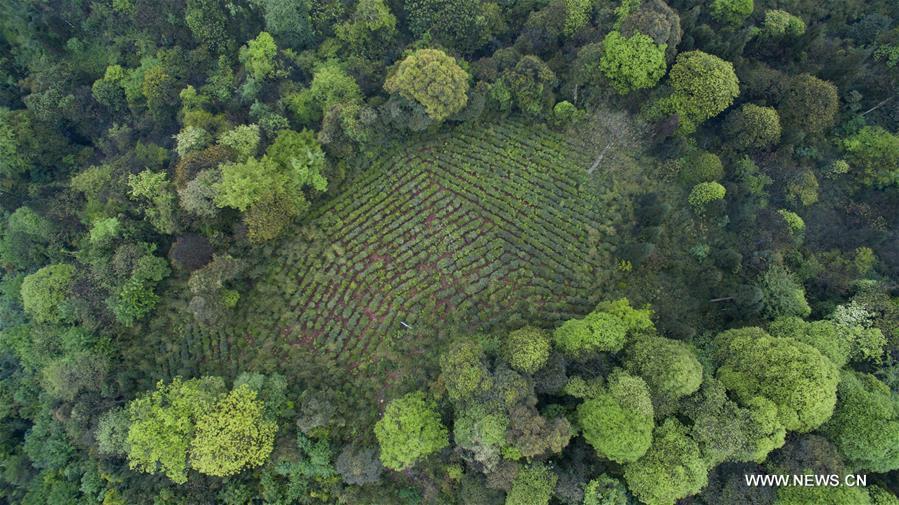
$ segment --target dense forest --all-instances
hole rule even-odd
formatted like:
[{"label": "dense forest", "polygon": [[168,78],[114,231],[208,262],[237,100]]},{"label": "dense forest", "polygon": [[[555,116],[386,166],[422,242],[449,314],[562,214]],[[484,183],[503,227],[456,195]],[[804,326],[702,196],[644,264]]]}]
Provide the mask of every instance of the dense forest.
[{"label": "dense forest", "polygon": [[[437,505],[899,505],[899,1],[881,0],[0,0],[0,505],[247,505],[252,504]],[[788,483],[752,481],[784,475]]]}]

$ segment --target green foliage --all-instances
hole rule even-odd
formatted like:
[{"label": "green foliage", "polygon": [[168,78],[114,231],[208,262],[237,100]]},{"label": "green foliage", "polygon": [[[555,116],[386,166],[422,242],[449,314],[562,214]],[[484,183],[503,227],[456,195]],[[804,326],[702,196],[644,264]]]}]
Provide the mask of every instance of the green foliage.
[{"label": "green foliage", "polygon": [[787,37],[797,37],[803,35],[806,29],[806,25],[803,19],[783,10],[775,9],[765,11],[762,33],[766,36],[775,39]]},{"label": "green foliage", "polygon": [[847,154],[847,159],[851,171],[855,172],[856,177],[865,185],[883,188],[899,184],[899,135],[894,134],[878,126],[865,126],[853,135],[843,140],[842,145],[843,149]]},{"label": "green foliage", "polygon": [[727,118],[727,127],[731,136],[731,143],[741,149],[765,149],[779,142],[781,135],[781,128],[779,116],[775,108],[759,106],[751,103],[747,103],[737,110],[730,113]]},{"label": "green foliage", "polygon": [[257,397],[257,393],[245,385],[237,387],[220,400],[207,412],[196,420],[196,433],[191,443],[190,454],[191,466],[201,473],[214,476],[223,477],[235,474],[246,468],[256,467],[264,463],[271,452],[277,427],[275,422],[263,418],[264,405]]},{"label": "green foliage", "polygon": [[97,449],[101,454],[113,456],[126,456],[128,452],[127,439],[130,426],[130,420],[128,412],[125,408],[120,407],[106,412],[100,416],[95,435],[97,443]]},{"label": "green foliage", "polygon": [[449,444],[448,433],[432,403],[428,402],[422,392],[408,394],[390,402],[385,410],[384,415],[376,424],[374,430],[380,446],[380,459],[386,467],[396,470],[405,470],[415,464],[418,460],[442,449]]},{"label": "green foliage", "polygon": [[808,432],[818,427],[831,416],[836,400],[836,388],[839,376],[837,367],[815,348],[791,338],[771,337],[760,330],[748,331],[744,329],[727,332],[718,336],[721,367],[716,372],[719,380],[744,404],[758,397],[766,398],[777,406],[779,422],[790,431]]},{"label": "green foliage", "polygon": [[615,373],[610,379],[608,388],[581,404],[577,410],[578,421],[583,431],[584,438],[594,447],[600,456],[622,464],[638,460],[649,448],[652,440],[653,420],[654,413],[648,388],[641,378],[622,373]]},{"label": "green foliage", "polygon": [[454,441],[457,446],[470,452],[472,458],[490,470],[494,469],[501,459],[501,453],[509,447],[506,437],[506,432],[509,426],[509,418],[503,413],[490,413],[482,406],[474,406],[456,414],[454,421]]},{"label": "green foliage", "polygon": [[181,158],[191,152],[201,150],[207,146],[211,140],[209,133],[204,129],[194,126],[187,126],[175,136],[176,140],[176,151]]},{"label": "green foliage", "polygon": [[589,24],[593,3],[589,0],[564,0],[565,8],[565,21],[563,31],[564,35],[569,37],[573,35],[579,30],[583,28]]},{"label": "green foliage", "polygon": [[810,170],[803,170],[787,184],[786,192],[790,200],[797,204],[808,206],[815,204],[819,198],[819,183],[814,173]]},{"label": "green foliage", "polygon": [[638,310],[631,308],[627,299],[621,299],[611,302],[602,302],[595,311],[589,314],[582,319],[573,319],[566,321],[553,332],[554,343],[563,351],[573,356],[583,355],[595,352],[615,352],[622,349],[629,333],[646,331],[653,328],[650,318],[651,311],[645,310]]},{"label": "green foliage", "polygon": [[603,55],[600,61],[600,68],[616,90],[621,94],[626,94],[633,90],[653,87],[664,75],[666,69],[665,56],[666,45],[657,45],[649,36],[639,33],[627,38],[623,37],[619,31],[612,31],[603,40]]},{"label": "green foliage", "polygon": [[718,182],[703,182],[695,185],[688,196],[688,202],[696,211],[701,211],[707,207],[712,202],[723,200],[726,194],[726,188]]},{"label": "green foliage", "polygon": [[278,190],[281,184],[286,184],[285,175],[278,172],[277,167],[269,158],[256,159],[252,158],[242,162],[234,162],[222,164],[220,168],[222,176],[221,182],[214,186],[216,191],[215,202],[220,207],[233,207],[244,211],[261,200],[266,195]]},{"label": "green foliage", "polygon": [[712,182],[720,180],[724,174],[724,167],[719,157],[713,153],[702,150],[694,150],[685,157],[679,160],[680,170],[678,174],[679,179],[684,183],[688,185],[694,185],[705,182]]},{"label": "green foliage", "polygon": [[136,322],[149,314],[156,306],[160,298],[154,291],[157,284],[170,274],[170,269],[166,260],[153,255],[152,248],[138,260],[129,278],[115,290],[112,296],[107,300],[107,304],[118,322],[127,327],[133,326]]},{"label": "green foliage", "polygon": [[57,322],[67,319],[70,315],[70,297],[69,290],[73,280],[75,269],[72,265],[61,263],[46,266],[25,277],[21,287],[22,304],[26,312],[37,322]]},{"label": "green foliage", "polygon": [[266,31],[274,36],[280,42],[289,47],[298,48],[309,42],[312,32],[310,13],[313,4],[308,0],[295,1],[289,0],[252,0],[252,2],[262,10],[265,23]]},{"label": "green foliage", "polygon": [[587,483],[584,489],[584,496],[583,505],[628,505],[629,502],[626,488],[623,483],[619,480],[606,474],[601,474],[596,478]]},{"label": "green foliage", "polygon": [[118,236],[121,230],[121,224],[118,218],[114,217],[96,220],[92,225],[89,235],[89,242],[100,245],[105,245],[107,244]]},{"label": "green foliage", "polygon": [[759,397],[754,398],[746,402],[745,407],[739,405],[730,399],[723,384],[714,378],[705,380],[699,393],[685,400],[682,412],[694,421],[689,433],[699,446],[704,459],[710,467],[726,461],[741,461],[762,463],[771,451],[781,447],[785,443],[786,430],[779,420],[777,414],[777,406],[769,400]]},{"label": "green foliage", "polygon": [[629,489],[639,499],[648,505],[669,505],[682,498],[699,492],[708,483],[708,469],[701,456],[698,445],[688,436],[686,427],[673,418],[668,418],[655,431],[651,447],[641,459],[625,466],[624,477]]},{"label": "green foliage", "polygon": [[839,107],[839,100],[836,86],[830,82],[821,80],[809,74],[801,74],[790,79],[789,85],[778,109],[785,131],[795,129],[806,132],[812,135],[820,134],[834,124]]},{"label": "green foliage", "polygon": [[127,439],[129,467],[148,473],[161,472],[177,484],[187,482],[188,453],[198,419],[210,410],[225,393],[225,384],[220,378],[208,377],[183,381],[177,377],[168,385],[160,381],[155,390],[131,401],[128,406],[130,424]]},{"label": "green foliage", "polygon": [[274,75],[277,69],[275,60],[278,50],[272,35],[264,31],[259,33],[257,37],[247,42],[248,43],[240,48],[239,57],[240,61],[245,67],[250,76],[257,80],[261,80]]},{"label": "green foliage", "polygon": [[356,80],[345,71],[337,61],[329,61],[316,67],[311,84],[308,88],[300,92],[289,95],[286,99],[286,104],[295,115],[303,122],[312,123],[320,121],[325,112],[342,105],[350,106],[359,104],[362,100],[362,92]]},{"label": "green foliage", "polygon": [[129,196],[134,199],[141,199],[148,202],[149,206],[145,208],[145,213],[149,222],[161,233],[170,234],[175,231],[176,225],[174,218],[174,196],[166,172],[156,172],[149,170],[145,170],[135,175],[129,175],[128,182],[130,189]]},{"label": "green foliage", "polygon": [[420,49],[411,53],[400,62],[393,73],[385,80],[384,89],[391,93],[396,93],[423,106],[429,117],[436,121],[443,121],[463,108],[468,100],[468,74],[458,65],[454,59],[439,49]]},{"label": "green foliage", "polygon": [[466,53],[477,49],[482,46],[489,40],[490,24],[484,4],[476,0],[403,0],[403,7],[408,17],[408,26],[414,37],[429,37],[445,46],[458,49]]},{"label": "green foliage", "polygon": [[505,505],[548,505],[558,478],[548,466],[541,464],[534,464],[520,468],[506,497]]},{"label": "green foliage", "polygon": [[680,116],[682,128],[687,133],[697,125],[715,116],[731,105],[740,92],[739,81],[731,63],[701,51],[695,50],[678,54],[676,60],[669,73],[670,83],[675,93],[663,103],[663,108],[669,107]]},{"label": "green foliage", "polygon": [[634,341],[628,352],[628,357],[625,363],[630,372],[643,378],[649,387],[656,406],[660,406],[677,400],[698,390],[703,378],[702,367],[692,349],[683,342],[656,336],[642,336]]},{"label": "green foliage", "polygon": [[485,364],[486,358],[481,347],[477,342],[466,340],[461,340],[453,343],[451,347],[441,355],[440,364],[442,375],[450,398],[457,400],[465,400],[476,394],[490,389],[492,380]]},{"label": "green foliage", "polygon": [[778,337],[788,337],[807,344],[815,348],[834,363],[838,368],[842,368],[848,361],[852,344],[852,334],[847,328],[832,321],[818,321],[806,322],[796,316],[780,318],[771,323],[768,330],[771,335]]},{"label": "green foliage", "polygon": [[338,38],[344,42],[355,51],[365,54],[381,54],[395,36],[397,31],[397,20],[384,0],[360,0],[357,4],[351,21],[338,25],[335,29]]},{"label": "green foliage", "polygon": [[557,83],[557,77],[547,64],[538,57],[533,55],[526,55],[519,60],[514,67],[506,72],[502,79],[501,84],[510,95],[519,110],[530,116],[539,116],[551,106],[554,102],[552,90]]},{"label": "green foliage", "polygon": [[769,268],[761,277],[758,284],[763,294],[763,309],[765,314],[772,318],[787,316],[807,317],[811,312],[811,308],[806,300],[804,288],[796,280],[794,275],[784,267],[775,265]]},{"label": "green foliage", "polygon": [[548,332],[534,327],[525,327],[509,333],[503,345],[503,354],[510,365],[517,370],[530,374],[535,373],[545,365],[549,357],[550,345]]},{"label": "green foliage", "polygon": [[260,130],[258,125],[254,124],[248,125],[241,125],[220,135],[218,142],[222,145],[229,147],[238,153],[241,159],[245,160],[253,157],[256,155],[260,141]]},{"label": "green foliage", "polygon": [[852,371],[843,371],[837,391],[837,405],[831,418],[821,429],[837,447],[853,469],[880,473],[899,469],[899,395],[873,376]]},{"label": "green foliage", "polygon": [[746,18],[752,14],[754,8],[754,4],[753,0],[712,0],[710,7],[711,15],[718,21],[722,23],[737,25],[743,22]]},{"label": "green foliage", "polygon": [[806,228],[804,220],[797,214],[791,211],[784,209],[780,209],[776,212],[783,218],[791,232],[796,237],[802,237]]}]

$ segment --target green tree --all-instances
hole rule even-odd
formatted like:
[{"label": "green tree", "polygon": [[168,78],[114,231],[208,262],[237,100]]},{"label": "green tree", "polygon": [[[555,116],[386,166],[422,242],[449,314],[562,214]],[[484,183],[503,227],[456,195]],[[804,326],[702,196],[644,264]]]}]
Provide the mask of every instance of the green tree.
[{"label": "green tree", "polygon": [[712,182],[720,180],[724,174],[724,168],[720,158],[713,153],[703,150],[697,149],[691,151],[688,155],[677,161],[680,167],[678,178],[685,184],[690,185],[694,185],[705,182]]},{"label": "green tree", "polygon": [[488,42],[490,33],[490,21],[485,4],[477,0],[403,0],[403,7],[408,17],[408,26],[414,36],[421,38],[427,36],[448,47],[457,49],[465,53],[476,50]]},{"label": "green tree", "polygon": [[673,95],[665,99],[658,105],[662,111],[677,113],[680,118],[682,131],[689,133],[694,130],[696,126],[726,109],[740,93],[739,82],[732,64],[713,55],[696,50],[678,54],[676,60],[669,73]]},{"label": "green tree", "polygon": [[837,391],[837,405],[831,418],[822,428],[822,432],[834,443],[854,470],[862,470],[881,473],[899,469],[899,395],[872,375],[851,371],[843,371]]},{"label": "green tree", "polygon": [[764,462],[770,452],[781,447],[785,443],[786,430],[779,420],[777,406],[769,400],[759,397],[749,400],[744,407],[728,398],[726,389],[721,382],[713,378],[704,380],[701,391],[683,401],[681,413],[693,421],[689,434],[698,444],[704,459],[711,467],[726,461]]},{"label": "green tree", "polygon": [[21,286],[22,303],[26,312],[37,322],[59,322],[71,316],[70,296],[69,291],[74,277],[75,269],[72,265],[61,263],[46,266],[25,277]]},{"label": "green tree", "polygon": [[765,11],[762,32],[763,36],[773,39],[781,39],[787,37],[797,37],[803,35],[806,29],[806,23],[800,18],[783,10],[775,9]]},{"label": "green tree", "polygon": [[642,458],[625,466],[624,477],[630,491],[646,505],[671,505],[680,499],[699,492],[708,483],[708,468],[702,458],[698,445],[687,435],[687,428],[674,418],[668,418],[654,432],[652,445]]},{"label": "green tree", "polygon": [[574,356],[598,352],[617,352],[623,348],[628,335],[653,329],[654,327],[650,319],[651,311],[634,309],[630,305],[627,299],[623,298],[618,300],[599,304],[596,310],[581,319],[572,319],[565,322],[553,332],[553,338],[556,345],[567,354]]},{"label": "green tree", "polygon": [[310,11],[312,6],[311,0],[252,0],[252,3],[262,11],[265,23],[266,31],[274,36],[280,42],[288,47],[298,49],[310,42],[312,31]]},{"label": "green tree", "polygon": [[649,391],[643,379],[619,371],[610,376],[608,387],[592,398],[588,399],[577,408],[577,417],[585,438],[600,456],[622,464],[638,460],[649,448],[652,440],[653,420],[654,413]]},{"label": "green tree", "polygon": [[128,184],[130,188],[129,196],[133,199],[140,199],[150,204],[145,209],[147,220],[160,232],[166,234],[174,233],[176,226],[174,215],[174,201],[175,197],[167,173],[162,171],[156,172],[149,170],[145,170],[137,174],[129,175]]},{"label": "green tree", "polygon": [[718,182],[703,182],[695,185],[688,196],[688,203],[699,212],[703,210],[712,202],[723,200],[726,194],[726,188]]},{"label": "green tree", "polygon": [[843,326],[828,320],[807,322],[798,317],[792,316],[777,319],[769,325],[768,330],[771,335],[778,337],[789,337],[812,346],[832,361],[838,368],[842,368],[848,361],[852,346],[852,333]]},{"label": "green tree", "polygon": [[239,57],[240,61],[245,67],[250,76],[257,80],[261,80],[274,75],[276,70],[276,63],[275,59],[278,49],[272,36],[268,33],[263,31],[254,39],[247,42],[247,44],[241,47],[239,53]]},{"label": "green tree", "polygon": [[406,56],[398,65],[395,70],[385,81],[384,88],[391,93],[396,93],[423,106],[429,117],[437,121],[443,121],[463,108],[468,100],[468,74],[458,65],[454,59],[439,49],[419,49]]},{"label": "green tree", "polygon": [[258,125],[254,124],[248,125],[241,125],[221,134],[218,141],[222,145],[229,147],[238,153],[240,159],[245,160],[255,156],[257,152],[260,141],[260,130]]},{"label": "green tree", "polygon": [[384,0],[360,0],[357,4],[351,20],[339,25],[335,29],[338,38],[345,43],[357,53],[372,55],[382,54],[390,45],[397,32],[397,20]]},{"label": "green tree", "polygon": [[185,11],[185,21],[195,38],[215,51],[221,51],[227,47],[229,39],[227,28],[227,10],[220,0],[188,0]]},{"label": "green tree", "polygon": [[224,381],[217,377],[206,377],[184,381],[177,377],[169,384],[158,382],[155,391],[143,395],[131,401],[128,406],[130,424],[127,439],[129,467],[147,473],[161,472],[177,484],[187,482],[188,453],[198,419],[208,412],[225,393]]},{"label": "green tree", "polygon": [[321,121],[325,113],[334,107],[342,105],[346,106],[357,105],[362,102],[362,92],[356,80],[346,72],[344,68],[336,61],[328,61],[315,68],[313,79],[309,87],[299,92],[287,96],[286,103],[290,110],[297,116],[300,121],[311,124]]},{"label": "green tree", "polygon": [[666,45],[658,45],[648,36],[640,33],[636,33],[628,38],[623,37],[619,31],[612,31],[603,40],[603,55],[600,61],[600,68],[616,90],[621,94],[626,94],[633,90],[654,87],[664,75],[666,69],[665,56]]},{"label": "green tree", "polygon": [[476,394],[489,390],[492,385],[492,378],[486,366],[486,357],[481,347],[477,342],[470,340],[461,340],[453,343],[449,349],[440,356],[440,366],[442,374],[449,396],[454,400],[465,400]]},{"label": "green tree", "polygon": [[265,462],[272,450],[277,427],[275,422],[264,418],[264,403],[257,399],[257,393],[245,384],[234,389],[214,405],[211,410],[198,418],[196,425],[196,433],[191,443],[190,454],[190,462],[192,467],[201,473],[219,477],[224,477],[236,474],[244,469],[259,466]]},{"label": "green tree", "polygon": [[548,505],[558,478],[548,466],[541,464],[534,464],[520,468],[506,497],[505,505]]},{"label": "green tree", "polygon": [[550,348],[549,335],[545,330],[529,326],[510,332],[503,345],[503,354],[510,365],[514,368],[525,373],[532,374],[536,372],[545,365],[549,357]]},{"label": "green tree", "polygon": [[409,468],[418,460],[448,446],[448,431],[442,423],[433,403],[427,401],[423,392],[415,392],[391,401],[385,410],[383,417],[376,424],[374,430],[380,446],[380,459],[386,467],[399,471]]},{"label": "green tree", "polygon": [[760,329],[730,330],[719,335],[716,341],[721,365],[716,372],[718,379],[744,404],[758,397],[766,398],[777,406],[779,422],[790,431],[808,432],[818,427],[831,416],[836,400],[836,389],[839,378],[837,367],[815,348],[791,338],[771,337]]},{"label": "green tree", "polygon": [[657,408],[675,401],[693,393],[699,389],[703,376],[702,367],[692,349],[683,342],[653,335],[637,338],[629,349],[625,364],[627,369],[645,380],[652,394],[654,404]]},{"label": "green tree", "polygon": [[792,273],[783,266],[776,265],[769,268],[761,277],[758,283],[763,295],[763,310],[766,315],[773,318],[784,316],[791,316],[806,317],[811,314],[811,309],[806,300],[804,288],[797,281]]},{"label": "green tree", "polygon": [[751,15],[754,8],[754,4],[753,0],[712,0],[710,7],[711,14],[713,18],[722,23],[737,25],[743,22],[747,17]]},{"label": "green tree", "polygon": [[781,134],[781,127],[778,113],[775,108],[759,106],[751,103],[747,103],[737,110],[730,113],[727,118],[726,128],[731,135],[731,143],[741,149],[765,149],[779,142]]},{"label": "green tree", "polygon": [[628,505],[630,502],[627,490],[623,483],[619,480],[606,474],[601,475],[587,483],[584,489],[584,496],[583,505]]},{"label": "green tree", "polygon": [[894,134],[878,126],[866,126],[842,141],[842,148],[846,153],[850,168],[859,180],[866,185],[882,188],[899,185],[899,135]]},{"label": "green tree", "polygon": [[514,67],[506,71],[501,81],[497,83],[502,85],[510,95],[518,109],[531,116],[538,116],[542,114],[555,102],[552,90],[557,83],[557,77],[547,64],[538,57],[533,55],[527,55],[520,58]]},{"label": "green tree", "polygon": [[790,79],[788,88],[778,108],[785,131],[793,129],[817,135],[834,125],[839,108],[839,100],[836,86],[831,83],[817,78],[809,74],[801,74]]}]

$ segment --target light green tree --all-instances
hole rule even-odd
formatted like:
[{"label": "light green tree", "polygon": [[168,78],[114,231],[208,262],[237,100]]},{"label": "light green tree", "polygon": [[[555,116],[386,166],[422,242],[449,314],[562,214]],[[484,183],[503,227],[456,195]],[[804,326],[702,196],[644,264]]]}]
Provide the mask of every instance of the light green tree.
[{"label": "light green tree", "polygon": [[839,379],[838,368],[814,347],[790,338],[771,337],[760,329],[745,328],[723,332],[717,338],[718,357],[721,365],[715,374],[743,405],[757,397],[767,398],[777,406],[779,422],[790,431],[808,432],[818,427],[831,416],[836,402],[836,389]]},{"label": "light green tree", "polygon": [[665,54],[666,46],[656,44],[651,37],[640,33],[636,33],[629,37],[623,37],[619,31],[613,31],[608,34],[603,41],[603,55],[600,61],[600,68],[616,90],[621,94],[626,94],[634,90],[654,87],[664,75],[666,68]]},{"label": "light green tree", "polygon": [[691,133],[702,122],[717,115],[731,105],[740,92],[738,79],[732,64],[716,56],[697,50],[679,53],[669,73],[670,83],[674,93],[658,102],[650,109],[651,115],[676,113],[680,120],[680,130],[685,133]]},{"label": "light green tree", "polygon": [[458,65],[454,59],[439,49],[418,49],[407,56],[398,65],[396,69],[385,81],[384,88],[391,93],[398,93],[404,97],[422,105],[429,117],[437,121],[443,121],[463,108],[468,100],[468,74]]},{"label": "light green tree", "polygon": [[652,394],[654,405],[658,408],[691,394],[699,389],[703,376],[702,367],[692,349],[684,342],[653,335],[638,337],[628,350],[625,365],[628,371],[643,378]]},{"label": "light green tree", "polygon": [[257,399],[257,393],[245,384],[234,389],[197,420],[196,433],[191,443],[190,454],[190,465],[199,472],[208,475],[224,477],[236,474],[244,469],[259,466],[265,462],[272,450],[277,427],[274,421],[264,419],[264,403]]},{"label": "light green tree", "polygon": [[520,468],[506,497],[505,505],[548,505],[558,478],[549,467],[543,464],[534,464]]},{"label": "light green tree", "polygon": [[380,446],[380,459],[386,467],[399,471],[409,468],[418,460],[442,449],[449,445],[448,432],[435,409],[433,403],[426,400],[424,393],[415,391],[392,401],[385,410],[383,417],[376,424],[374,430]]},{"label": "light green tree", "polygon": [[847,370],[843,372],[837,391],[837,405],[832,417],[821,429],[838,448],[853,469],[881,473],[899,469],[899,395],[874,376]]},{"label": "light green tree", "polygon": [[440,366],[443,380],[450,398],[454,400],[467,400],[473,395],[487,391],[492,385],[492,378],[486,366],[486,356],[478,343],[470,340],[458,340],[445,352],[440,356]]},{"label": "light green tree", "polygon": [[63,263],[59,263],[46,266],[25,277],[20,288],[23,306],[26,312],[37,322],[58,322],[70,316],[69,291],[75,271],[74,266]]},{"label": "light green tree", "polygon": [[514,368],[525,373],[532,374],[542,368],[549,358],[550,346],[548,331],[529,326],[510,332],[503,345],[503,353],[510,365]]},{"label": "light green tree", "polygon": [[637,498],[647,505],[671,505],[680,499],[699,492],[708,483],[708,468],[702,457],[697,443],[688,436],[686,427],[674,418],[668,418],[654,432],[652,445],[643,457],[625,466],[624,477],[628,487]]},{"label": "light green tree", "polygon": [[863,184],[881,188],[899,185],[899,136],[890,132],[879,126],[866,126],[844,140],[842,144],[850,169]]},{"label": "light green tree", "polygon": [[176,483],[186,483],[187,477],[189,448],[194,436],[197,420],[208,412],[225,393],[225,382],[219,377],[206,377],[184,381],[176,377],[169,385],[159,381],[155,390],[133,400],[128,405],[130,423],[127,440],[129,467],[148,473],[161,472]]},{"label": "light green tree", "polygon": [[577,408],[577,417],[585,438],[600,456],[622,464],[639,460],[651,445],[654,412],[648,388],[643,379],[618,371],[610,376],[608,387],[592,398],[588,399]]},{"label": "light green tree", "polygon": [[719,201],[724,199],[726,195],[726,188],[718,182],[701,182],[694,186],[688,196],[688,203],[696,210],[701,212],[711,203],[715,201]]},{"label": "light green tree", "polygon": [[732,24],[734,25],[742,23],[747,17],[751,15],[754,8],[754,4],[753,0],[712,0],[710,8],[712,16],[721,23]]},{"label": "light green tree", "polygon": [[249,41],[245,45],[240,48],[239,55],[240,62],[244,65],[250,75],[255,79],[260,80],[274,75],[277,69],[275,59],[278,49],[272,36],[267,32],[262,31],[256,38]]}]

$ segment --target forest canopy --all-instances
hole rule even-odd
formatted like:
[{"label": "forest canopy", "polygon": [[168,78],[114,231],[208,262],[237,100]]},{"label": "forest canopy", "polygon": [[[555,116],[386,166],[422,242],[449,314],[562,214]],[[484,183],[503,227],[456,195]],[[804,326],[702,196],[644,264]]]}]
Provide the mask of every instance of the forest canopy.
[{"label": "forest canopy", "polygon": [[[0,3],[0,504],[47,505],[676,505],[899,504],[899,2],[890,0],[255,0],[12,0]],[[834,486],[751,485],[750,477],[833,478]]]}]

